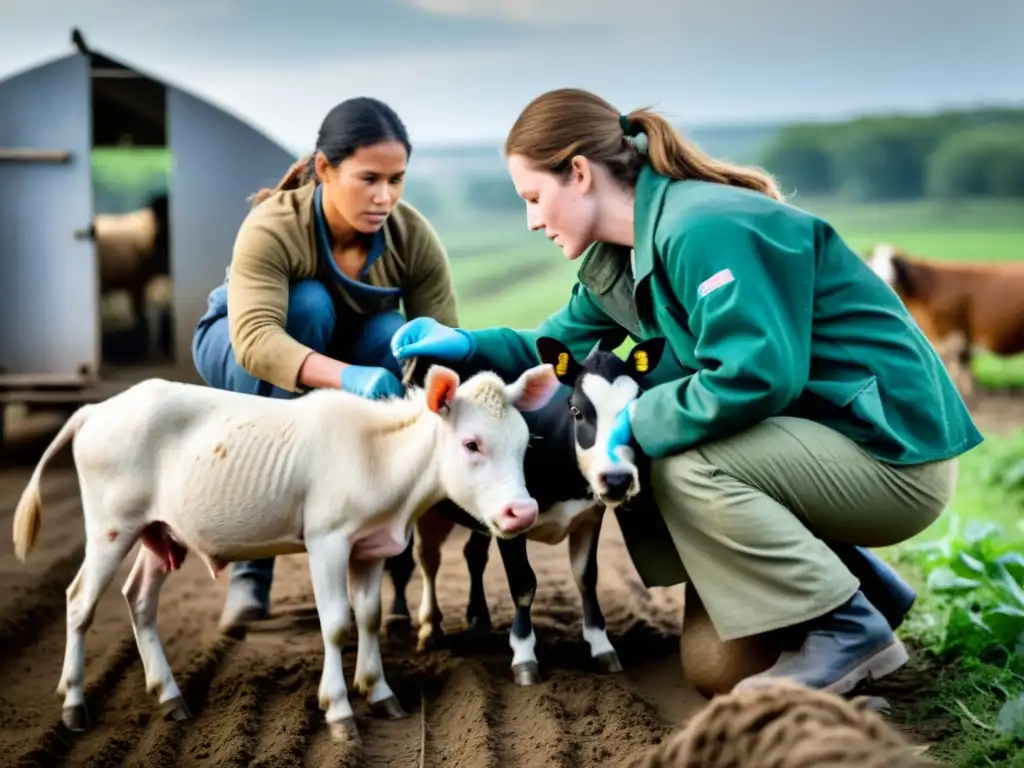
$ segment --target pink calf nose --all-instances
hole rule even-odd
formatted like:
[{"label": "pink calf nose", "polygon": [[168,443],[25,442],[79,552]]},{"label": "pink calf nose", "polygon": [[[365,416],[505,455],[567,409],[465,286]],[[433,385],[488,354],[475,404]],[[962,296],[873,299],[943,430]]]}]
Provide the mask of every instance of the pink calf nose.
[{"label": "pink calf nose", "polygon": [[507,505],[500,515],[497,520],[498,527],[505,533],[517,533],[529,529],[537,520],[539,510],[537,501],[532,499],[526,502],[515,502]]}]

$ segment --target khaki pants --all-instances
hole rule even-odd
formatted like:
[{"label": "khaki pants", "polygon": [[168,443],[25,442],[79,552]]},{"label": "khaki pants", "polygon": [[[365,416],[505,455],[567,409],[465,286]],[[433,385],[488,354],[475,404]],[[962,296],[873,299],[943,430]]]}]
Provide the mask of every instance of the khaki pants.
[{"label": "khaki pants", "polygon": [[635,564],[648,586],[692,582],[723,641],[768,631],[819,617],[846,602],[858,590],[858,581],[822,539],[866,547],[888,546],[904,541],[929,527],[947,506],[955,489],[956,459],[900,468],[877,461],[845,436],[813,421],[776,416],[733,436],[651,463],[650,489],[661,514],[642,508],[620,510],[617,515]]}]

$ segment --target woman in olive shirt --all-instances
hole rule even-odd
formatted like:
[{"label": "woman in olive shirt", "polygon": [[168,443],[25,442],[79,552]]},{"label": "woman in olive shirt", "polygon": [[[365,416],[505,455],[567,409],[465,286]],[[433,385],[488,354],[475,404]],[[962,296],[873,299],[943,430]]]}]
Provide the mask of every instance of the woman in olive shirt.
[{"label": "woman in olive shirt", "polygon": [[[313,388],[336,387],[367,397],[401,396],[400,367],[388,348],[391,336],[405,320],[425,316],[447,325],[458,325],[455,293],[445,251],[430,223],[409,204],[400,200],[411,147],[404,125],[390,107],[372,98],[355,98],[340,103],[327,114],[321,126],[315,152],[294,165],[274,189],[263,189],[253,197],[253,207],[239,229],[225,283],[211,292],[207,311],[197,324],[192,349],[197,371],[211,387],[263,396],[289,398]],[[231,586],[221,621],[223,629],[267,614],[274,559],[237,563],[231,569]]]}]

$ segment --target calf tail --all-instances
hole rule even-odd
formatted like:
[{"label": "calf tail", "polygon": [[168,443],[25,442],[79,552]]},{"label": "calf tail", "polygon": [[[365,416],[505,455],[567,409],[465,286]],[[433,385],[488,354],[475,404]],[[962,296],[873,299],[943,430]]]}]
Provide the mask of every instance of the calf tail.
[{"label": "calf tail", "polygon": [[92,406],[86,405],[79,408],[67,421],[43,453],[17,505],[13,520],[13,538],[15,553],[19,560],[24,562],[35,543],[41,527],[43,507],[40,490],[41,479],[46,466],[56,453],[64,447],[75,435],[88,418]]}]

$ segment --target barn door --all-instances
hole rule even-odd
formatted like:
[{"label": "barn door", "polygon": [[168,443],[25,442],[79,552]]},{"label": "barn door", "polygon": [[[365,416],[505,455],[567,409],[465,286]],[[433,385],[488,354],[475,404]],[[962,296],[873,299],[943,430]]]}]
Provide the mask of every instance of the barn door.
[{"label": "barn door", "polygon": [[173,87],[167,88],[168,140],[172,161],[169,214],[170,222],[170,266],[173,300],[175,361],[181,369],[193,369],[191,342],[196,323],[206,310],[208,293],[224,281],[238,229],[249,210],[248,196],[264,186],[274,186],[296,158],[250,126],[210,104]]},{"label": "barn door", "polygon": [[91,90],[88,58],[75,54],[0,81],[0,369],[0,381],[29,380],[52,382],[96,376],[100,353],[98,271],[90,230],[93,213],[91,162]]}]

